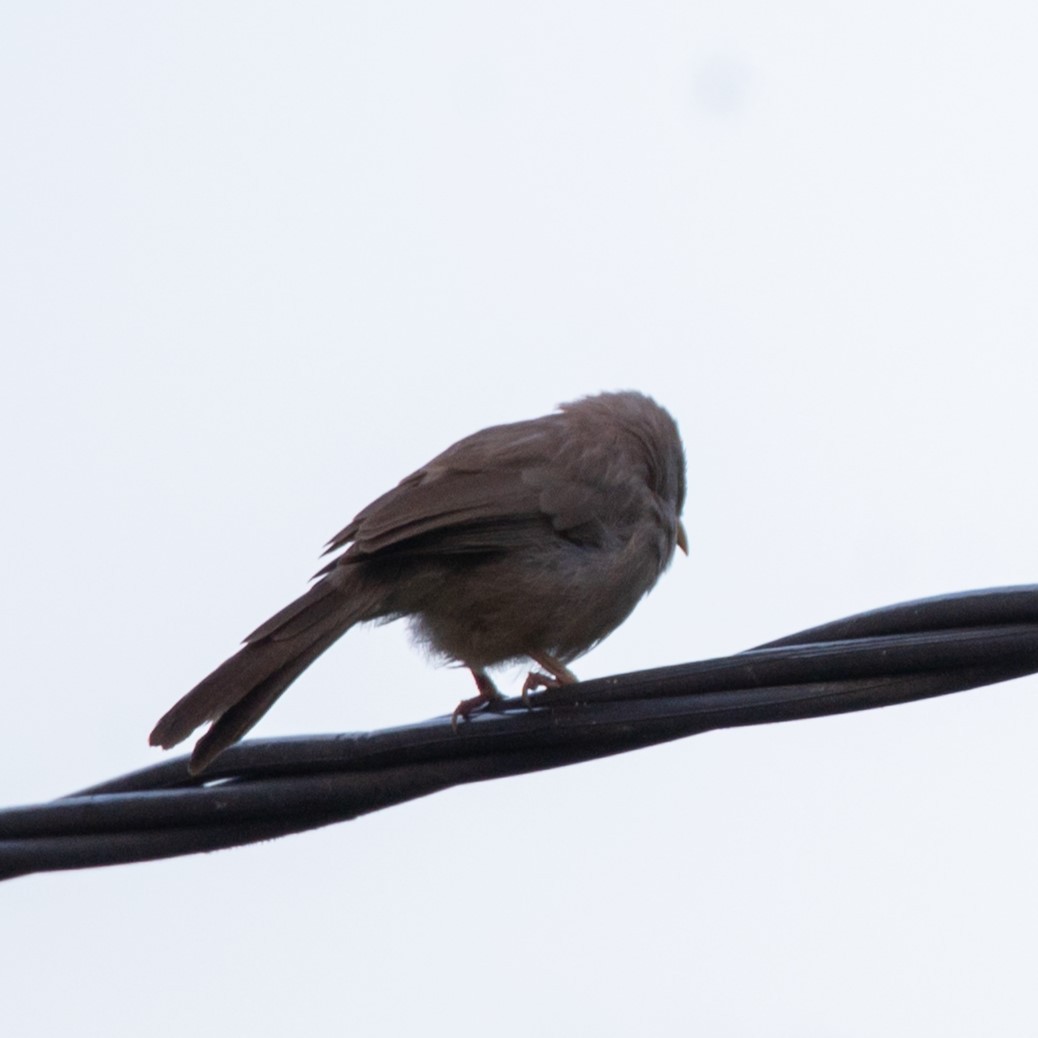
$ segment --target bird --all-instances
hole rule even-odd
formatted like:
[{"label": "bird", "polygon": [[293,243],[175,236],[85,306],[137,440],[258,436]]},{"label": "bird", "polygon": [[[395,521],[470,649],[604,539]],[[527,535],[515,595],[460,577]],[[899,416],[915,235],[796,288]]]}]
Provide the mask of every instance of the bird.
[{"label": "bird", "polygon": [[249,731],[302,672],[355,624],[408,618],[415,639],[442,659],[462,664],[474,677],[478,694],[459,703],[451,718],[455,727],[478,709],[502,697],[487,670],[526,658],[535,664],[522,689],[566,685],[578,680],[567,665],[596,645],[624,621],[672,561],[676,547],[688,554],[688,540],[681,518],[686,496],[686,461],[678,427],[669,413],[648,396],[631,390],[590,395],[565,404],[543,417],[488,427],[458,441],[360,511],[324,548],[335,557],[315,575],[309,590],[247,635],[240,649],[176,702],[154,726],[149,743],[168,749],[187,739],[202,724],[210,725],[194,747],[188,766],[192,775],[204,771],[222,751]]}]

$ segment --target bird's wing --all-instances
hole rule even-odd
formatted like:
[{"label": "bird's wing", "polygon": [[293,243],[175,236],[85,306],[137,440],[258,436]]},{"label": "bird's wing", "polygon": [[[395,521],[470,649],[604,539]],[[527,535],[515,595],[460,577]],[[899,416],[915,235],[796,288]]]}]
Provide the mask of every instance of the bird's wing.
[{"label": "bird's wing", "polygon": [[565,477],[568,448],[564,415],[486,429],[456,444],[364,509],[328,543],[327,553],[348,547],[347,553],[321,572],[326,572],[339,564],[378,556],[468,554],[508,550],[524,544],[531,530],[551,527],[560,535],[582,543],[595,540],[596,515],[600,515],[604,492],[598,482],[575,482]]}]

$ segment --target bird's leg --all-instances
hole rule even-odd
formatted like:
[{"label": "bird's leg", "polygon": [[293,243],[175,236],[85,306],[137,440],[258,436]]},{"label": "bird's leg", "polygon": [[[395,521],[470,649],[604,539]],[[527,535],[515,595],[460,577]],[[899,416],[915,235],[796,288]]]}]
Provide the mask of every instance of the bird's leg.
[{"label": "bird's leg", "polygon": [[530,707],[529,696],[530,692],[539,688],[556,688],[566,684],[576,683],[578,679],[575,674],[559,661],[545,653],[531,652],[527,655],[547,673],[535,671],[529,672],[523,684],[521,696],[525,706]]},{"label": "bird's leg", "polygon": [[459,718],[467,719],[473,711],[503,698],[501,694],[485,671],[470,668],[479,692],[477,696],[462,700],[453,711],[451,720],[452,728],[456,733]]}]

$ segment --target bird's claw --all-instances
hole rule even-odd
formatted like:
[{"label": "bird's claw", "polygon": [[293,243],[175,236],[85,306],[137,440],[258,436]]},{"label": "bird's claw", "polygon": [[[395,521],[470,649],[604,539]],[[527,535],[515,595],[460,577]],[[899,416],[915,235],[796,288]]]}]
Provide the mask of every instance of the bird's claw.
[{"label": "bird's claw", "polygon": [[541,689],[559,688],[564,682],[557,677],[538,671],[529,671],[521,690],[521,698],[524,705],[528,710],[533,708],[529,698],[531,692]]},{"label": "bird's claw", "polygon": [[471,713],[503,698],[487,674],[480,671],[473,671],[473,676],[479,691],[479,695],[460,701],[451,714],[451,722],[452,730],[457,734],[459,718],[467,719]]},{"label": "bird's claw", "polygon": [[451,721],[452,730],[457,734],[459,718],[463,719],[467,719],[472,712],[479,709],[487,704],[491,699],[482,695],[478,695],[474,697],[460,701],[452,712]]}]

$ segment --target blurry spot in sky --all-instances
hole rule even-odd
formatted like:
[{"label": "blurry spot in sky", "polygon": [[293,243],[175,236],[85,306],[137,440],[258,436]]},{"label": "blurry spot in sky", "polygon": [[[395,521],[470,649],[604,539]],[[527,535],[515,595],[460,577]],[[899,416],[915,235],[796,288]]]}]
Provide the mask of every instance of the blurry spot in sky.
[{"label": "blurry spot in sky", "polygon": [[716,55],[700,61],[694,66],[694,97],[698,107],[712,115],[720,117],[738,116],[747,102],[751,72],[745,63],[736,58]]}]

